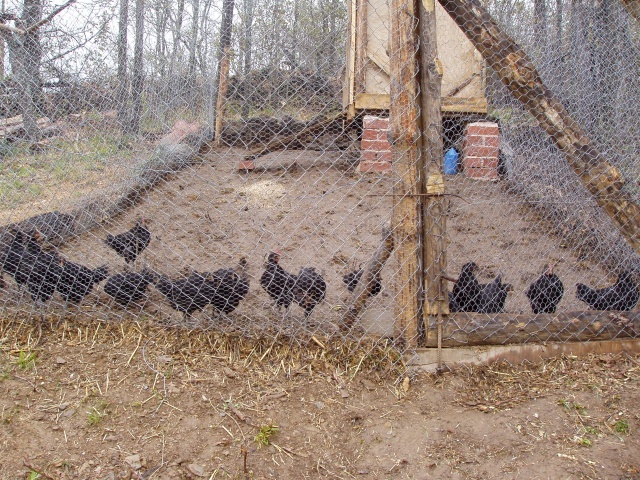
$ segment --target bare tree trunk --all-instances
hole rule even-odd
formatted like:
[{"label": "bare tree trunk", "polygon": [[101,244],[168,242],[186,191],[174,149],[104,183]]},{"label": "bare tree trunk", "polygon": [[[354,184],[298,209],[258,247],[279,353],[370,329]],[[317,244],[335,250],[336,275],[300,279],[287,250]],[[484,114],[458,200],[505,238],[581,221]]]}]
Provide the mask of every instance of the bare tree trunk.
[{"label": "bare tree trunk", "polygon": [[156,33],[156,52],[157,72],[162,80],[165,78],[167,62],[166,47],[166,39],[165,35],[169,13],[169,4],[168,0],[160,0],[157,6]]},{"label": "bare tree trunk", "polygon": [[197,44],[199,29],[199,16],[200,0],[192,0],[193,16],[192,21],[191,36],[189,48],[189,54],[187,72],[187,77],[189,96],[192,103],[195,99],[194,94],[196,90],[196,58]]},{"label": "bare tree trunk", "polygon": [[172,52],[170,60],[169,73],[171,79],[175,73],[175,69],[179,50],[181,41],[182,31],[182,25],[184,16],[184,12],[185,0],[178,0],[177,5],[176,18],[173,31],[173,45]]},{"label": "bare tree trunk", "polygon": [[[39,36],[37,28],[23,34],[9,34],[5,36],[9,46],[12,69],[16,82],[21,90],[19,102],[22,114],[27,139],[31,142],[39,141],[40,131],[37,122],[39,114],[39,107],[43,101],[41,83],[39,71],[41,63],[42,53]],[[40,21],[42,16],[42,5],[41,0],[25,0],[22,17],[16,21],[16,25],[24,30]]]},{"label": "bare tree trunk", "polygon": [[517,44],[507,35],[500,28],[477,0],[439,0],[444,7],[500,78],[503,83],[537,121],[564,154],[569,164],[598,203],[610,217],[636,252],[640,254],[640,208],[624,189],[625,181],[618,169],[608,162],[565,109],[544,84],[534,66]]},{"label": "bare tree trunk", "polygon": [[244,81],[243,83],[244,87],[242,93],[242,117],[245,119],[249,117],[250,111],[250,96],[248,80],[252,69],[253,24],[254,18],[254,0],[244,0],[243,4],[244,12],[243,47],[244,60],[243,65],[243,72],[242,76]]},{"label": "bare tree trunk", "polygon": [[136,18],[135,23],[136,31],[134,47],[134,55],[131,98],[132,102],[131,115],[129,126],[129,133],[134,134],[138,134],[140,130],[140,125],[142,110],[142,97],[144,85],[143,54],[144,32],[144,0],[136,0]]},{"label": "bare tree trunk", "polygon": [[221,140],[222,122],[224,115],[224,109],[228,86],[228,78],[231,50],[233,11],[234,7],[234,0],[223,0],[223,15],[221,29],[217,84],[215,89],[216,93],[216,107],[214,112],[215,132],[215,141],[218,146]]},{"label": "bare tree trunk", "polygon": [[128,98],[129,88],[127,70],[127,38],[128,16],[128,4],[129,0],[120,0],[119,23],[119,30],[117,44],[117,92],[118,110],[117,117],[121,130],[125,132],[128,131]]},{"label": "bare tree trunk", "polygon": [[562,54],[563,52],[563,0],[556,0],[556,30],[555,47],[561,58],[564,56]]},{"label": "bare tree trunk", "polygon": [[[5,40],[4,35],[0,35],[0,80],[4,80],[5,74]],[[2,0],[0,10],[3,15],[5,12],[5,0]]]},{"label": "bare tree trunk", "polygon": [[536,37],[535,40],[538,44],[542,52],[544,52],[547,45],[547,15],[546,0],[534,0],[534,32]]}]

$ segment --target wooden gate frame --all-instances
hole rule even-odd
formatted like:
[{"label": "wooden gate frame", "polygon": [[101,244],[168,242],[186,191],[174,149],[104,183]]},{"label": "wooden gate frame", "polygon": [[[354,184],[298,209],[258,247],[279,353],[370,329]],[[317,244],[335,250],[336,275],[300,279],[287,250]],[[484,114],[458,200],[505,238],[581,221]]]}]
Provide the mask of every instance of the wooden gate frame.
[{"label": "wooden gate frame", "polygon": [[[501,314],[494,317],[480,314],[457,314],[449,317],[446,281],[446,248],[444,236],[446,226],[443,202],[445,187],[442,171],[441,102],[440,85],[442,73],[436,50],[434,0],[391,0],[391,78],[390,138],[394,168],[399,178],[393,188],[394,204],[391,223],[400,278],[394,309],[396,343],[401,348],[417,348],[419,344],[438,347],[449,346],[524,343],[537,334],[541,341],[603,340],[640,337],[640,311],[626,313],[590,311],[560,314],[517,315]],[[438,0],[480,52],[504,84],[538,122],[565,156],[570,166],[636,252],[640,254],[640,208],[624,190],[624,179],[616,167],[608,162],[543,82],[532,63],[516,43],[503,32],[477,0]],[[639,0],[626,0],[637,5]]]}]

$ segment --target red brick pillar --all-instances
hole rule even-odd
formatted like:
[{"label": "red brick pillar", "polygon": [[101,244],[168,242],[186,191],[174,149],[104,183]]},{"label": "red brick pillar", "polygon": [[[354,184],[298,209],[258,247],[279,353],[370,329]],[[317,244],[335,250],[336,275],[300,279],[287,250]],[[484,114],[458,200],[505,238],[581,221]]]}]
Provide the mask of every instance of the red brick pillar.
[{"label": "red brick pillar", "polygon": [[361,159],[358,168],[358,172],[374,172],[383,173],[390,172],[392,168],[391,165],[392,158],[391,149],[387,135],[389,127],[389,119],[367,115],[363,119],[363,132],[361,144]]},{"label": "red brick pillar", "polygon": [[493,180],[498,179],[499,128],[497,124],[493,122],[475,122],[467,124],[463,152],[463,160],[464,172],[467,177],[485,180]]}]

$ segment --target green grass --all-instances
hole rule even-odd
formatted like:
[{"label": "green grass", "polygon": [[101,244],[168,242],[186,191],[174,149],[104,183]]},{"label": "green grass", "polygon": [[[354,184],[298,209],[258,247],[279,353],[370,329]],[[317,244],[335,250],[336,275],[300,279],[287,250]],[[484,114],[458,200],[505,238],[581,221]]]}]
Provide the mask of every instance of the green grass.
[{"label": "green grass", "polygon": [[266,446],[270,445],[271,437],[275,435],[279,431],[279,427],[271,422],[267,425],[261,425],[258,434],[254,438],[259,447]]},{"label": "green grass", "polygon": [[14,362],[20,369],[25,370],[32,370],[35,366],[36,352],[27,352],[20,350],[18,359]]},{"label": "green grass", "polygon": [[87,412],[88,416],[87,422],[91,426],[98,426],[109,413],[107,410],[108,404],[102,399],[98,404],[94,406]]},{"label": "green grass", "polygon": [[79,182],[102,172],[113,157],[126,158],[133,156],[133,151],[121,149],[121,137],[115,132],[95,132],[83,137],[81,132],[76,138],[62,138],[53,140],[44,152],[33,152],[29,150],[28,144],[17,142],[9,146],[3,144],[4,157],[0,166],[0,203],[6,209],[13,209],[21,205],[35,201],[48,189],[54,189],[61,184]]},{"label": "green grass", "polygon": [[616,421],[613,425],[613,428],[615,432],[622,434],[627,434],[628,436],[630,429],[629,424],[627,420],[622,418],[617,420]]}]

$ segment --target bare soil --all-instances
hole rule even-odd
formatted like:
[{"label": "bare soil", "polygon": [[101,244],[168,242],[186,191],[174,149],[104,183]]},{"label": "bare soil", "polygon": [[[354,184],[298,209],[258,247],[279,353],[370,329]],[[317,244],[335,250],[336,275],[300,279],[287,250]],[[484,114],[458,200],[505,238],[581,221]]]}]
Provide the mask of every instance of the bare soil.
[{"label": "bare soil", "polygon": [[[114,272],[126,269],[124,262],[103,244],[105,234],[125,231],[141,216],[151,220],[153,240],[135,269],[148,265],[170,275],[235,265],[241,255],[248,257],[252,289],[237,311],[225,318],[213,318],[208,310],[186,325],[153,288],[142,308],[128,312],[112,305],[99,287],[80,307],[64,309],[57,297],[41,312],[10,282],[0,294],[4,316],[0,328],[0,479],[26,478],[30,467],[44,478],[122,479],[235,478],[532,478],[640,478],[640,446],[638,442],[640,358],[623,355],[559,359],[533,366],[496,366],[461,370],[439,376],[407,376],[397,358],[389,360],[386,340],[360,334],[387,331],[390,325],[364,325],[356,339],[340,337],[335,327],[348,296],[340,278],[349,268],[367,260],[378,244],[381,228],[389,222],[394,176],[358,175],[338,152],[283,152],[260,159],[255,173],[242,174],[235,171],[243,151],[211,152],[202,163],[169,177],[126,214],[62,247],[61,253],[72,260],[95,266],[108,262]],[[559,311],[584,309],[575,298],[575,281],[602,286],[612,280],[599,266],[549,234],[544,222],[499,183],[479,182],[455,176],[448,183],[450,198],[448,269],[455,274],[470,259],[483,266],[483,282],[500,272],[515,287],[505,306],[508,312],[530,311],[523,292],[547,262],[554,262],[567,290]],[[300,266],[317,266],[329,285],[326,299],[307,322],[296,305],[286,317],[272,310],[268,295],[257,285],[265,254],[276,247],[283,252],[282,266],[296,274]],[[382,311],[392,311],[397,265],[391,260],[383,272],[384,290],[370,305]],[[269,446],[259,448],[255,438],[269,423],[279,426]],[[358,348],[339,343],[363,339]],[[162,329],[162,325],[197,329]]]},{"label": "bare soil", "polygon": [[[378,369],[368,360],[364,365],[341,360],[337,351],[318,347],[303,350],[238,342],[202,332],[179,340],[139,324],[108,325],[77,321],[43,333],[39,343],[37,329],[3,323],[0,359],[0,478],[113,479],[281,478],[446,479],[640,479],[638,426],[640,421],[640,358],[623,355],[557,359],[534,366],[499,365],[463,369],[438,376],[408,376],[397,369]],[[268,426],[278,426],[267,446],[260,446],[255,438]],[[31,468],[43,476],[27,476]],[[34,362],[25,361],[32,352],[35,356]]]},{"label": "bare soil", "polygon": [[[123,260],[103,243],[107,233],[118,233],[129,229],[140,216],[149,219],[153,238],[135,268],[148,266],[167,275],[177,277],[193,270],[208,271],[237,264],[240,257],[247,257],[252,286],[248,296],[230,319],[212,319],[210,311],[195,316],[190,326],[238,331],[250,337],[283,333],[293,336],[334,335],[349,295],[341,280],[343,275],[369,259],[379,243],[382,227],[389,224],[392,205],[392,190],[397,178],[392,175],[359,175],[347,157],[336,151],[319,152],[307,151],[277,152],[258,159],[256,171],[249,174],[237,172],[237,167],[245,150],[226,150],[209,153],[202,162],[172,175],[151,191],[133,208],[110,223],[84,234],[60,249],[60,253],[71,260],[93,266],[109,263],[112,273],[128,270]],[[565,294],[558,311],[582,310],[587,307],[575,298],[575,282],[602,286],[614,281],[599,265],[573,250],[560,239],[548,234],[548,226],[517,197],[506,192],[502,183],[475,181],[458,175],[447,179],[449,206],[447,257],[451,274],[456,275],[464,263],[472,260],[481,266],[480,281],[489,282],[500,272],[514,288],[505,305],[506,312],[531,312],[524,291],[548,263],[552,263],[565,284]],[[294,274],[303,266],[315,266],[327,280],[328,289],[325,301],[315,309],[310,322],[305,322],[300,308],[294,305],[286,318],[271,309],[272,301],[258,285],[265,257],[274,248],[282,252],[281,266]],[[126,312],[112,305],[100,288],[85,301],[81,310],[63,310],[57,298],[48,307],[49,313],[66,316],[93,310],[104,320],[139,316],[142,311]],[[383,270],[383,290],[369,305],[372,312],[392,312],[398,265],[391,260]],[[165,324],[183,324],[182,315],[169,308],[160,294],[151,289],[143,311]],[[30,301],[11,284],[0,296],[7,311],[33,312]],[[357,333],[385,334],[392,330],[390,314],[376,313]]]}]

